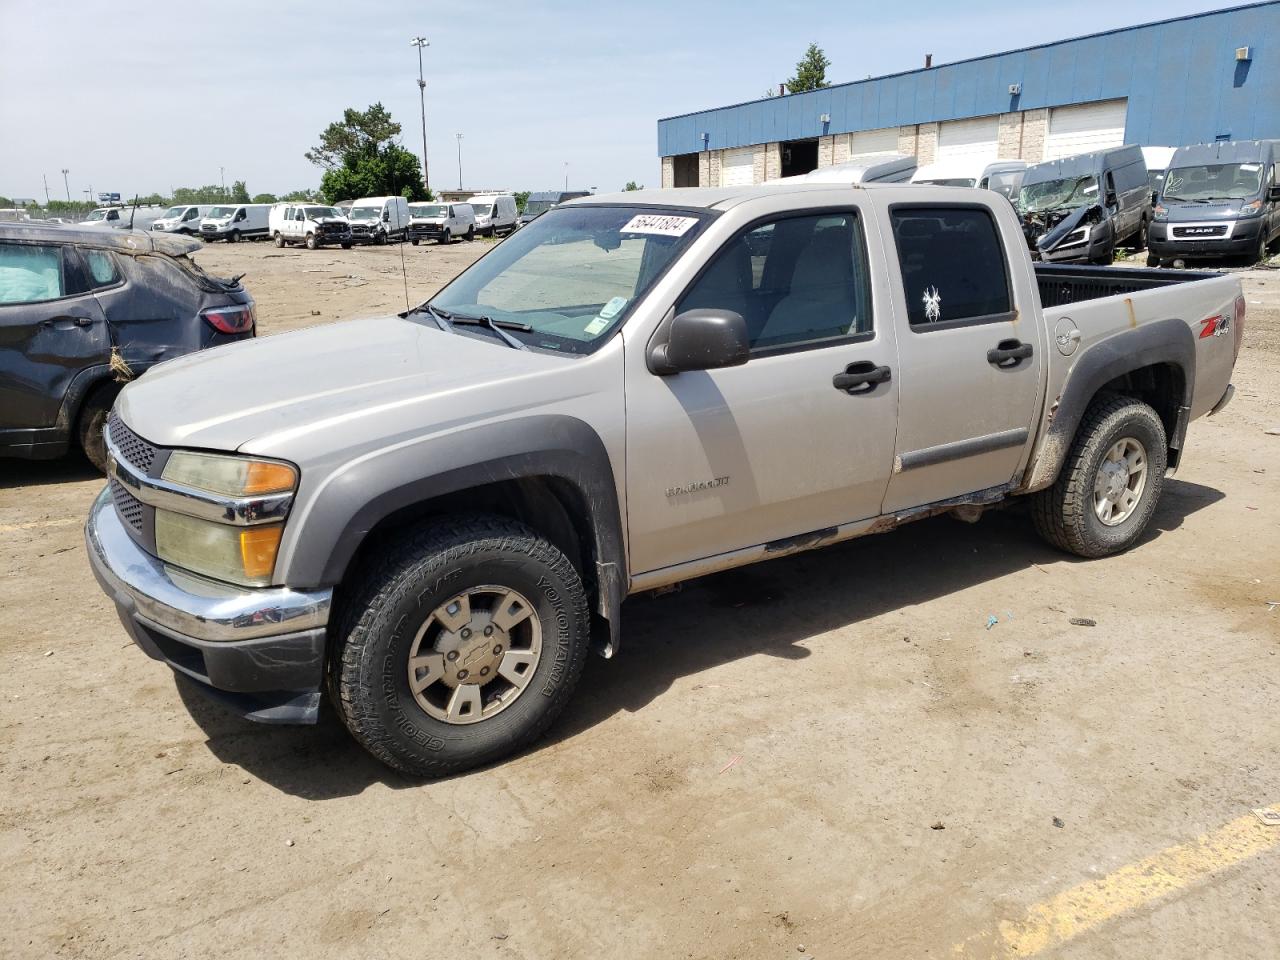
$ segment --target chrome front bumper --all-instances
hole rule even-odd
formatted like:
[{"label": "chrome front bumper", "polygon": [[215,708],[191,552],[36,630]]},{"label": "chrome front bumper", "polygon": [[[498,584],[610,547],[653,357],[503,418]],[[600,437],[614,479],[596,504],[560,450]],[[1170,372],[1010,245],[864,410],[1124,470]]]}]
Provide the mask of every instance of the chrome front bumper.
[{"label": "chrome front bumper", "polygon": [[136,644],[148,654],[200,683],[209,692],[249,718],[265,722],[315,722],[323,679],[326,629],[332,598],[332,590],[298,591],[285,587],[241,588],[184,572],[150,555],[133,541],[118,515],[108,487],[99,495],[92,507],[85,529],[87,552],[95,577],[115,604],[122,623]]}]

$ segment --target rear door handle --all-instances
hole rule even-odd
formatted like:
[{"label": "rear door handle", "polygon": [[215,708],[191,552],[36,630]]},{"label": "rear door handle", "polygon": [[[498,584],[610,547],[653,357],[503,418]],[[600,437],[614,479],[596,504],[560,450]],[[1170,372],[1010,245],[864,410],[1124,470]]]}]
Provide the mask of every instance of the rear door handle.
[{"label": "rear door handle", "polygon": [[1030,358],[1033,354],[1033,345],[1025,344],[1016,339],[1002,340],[996,347],[988,350],[987,355],[987,362],[1001,369],[1010,369],[1019,366],[1021,361]]},{"label": "rear door handle", "polygon": [[852,395],[872,392],[876,385],[891,381],[891,369],[887,366],[878,366],[868,360],[849,364],[843,372],[835,374],[832,381],[834,388]]}]

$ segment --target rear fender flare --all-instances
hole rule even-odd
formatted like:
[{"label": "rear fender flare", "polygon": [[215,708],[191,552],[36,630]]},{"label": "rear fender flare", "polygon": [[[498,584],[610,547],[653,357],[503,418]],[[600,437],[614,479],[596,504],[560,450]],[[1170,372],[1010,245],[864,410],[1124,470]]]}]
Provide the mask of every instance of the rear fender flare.
[{"label": "rear fender flare", "polygon": [[[1102,387],[1121,376],[1156,364],[1169,364],[1181,369],[1183,376],[1183,396],[1178,400],[1180,407],[1190,407],[1194,388],[1196,363],[1195,340],[1189,325],[1182,319],[1165,319],[1116,334],[1084,350],[1071,369],[1062,393],[1051,405],[1048,422],[1021,492],[1033,492],[1053,485],[1065,460],[1084,414]],[[1171,447],[1180,448],[1186,420],[1179,418],[1179,428],[1169,439]]]}]

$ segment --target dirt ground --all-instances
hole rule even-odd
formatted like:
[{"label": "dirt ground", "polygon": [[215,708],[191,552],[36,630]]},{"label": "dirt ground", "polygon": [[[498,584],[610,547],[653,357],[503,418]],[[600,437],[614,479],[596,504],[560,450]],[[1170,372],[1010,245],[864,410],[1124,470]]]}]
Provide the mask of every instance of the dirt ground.
[{"label": "dirt ground", "polygon": [[[590,662],[577,698],[546,741],[526,754],[481,771],[431,784],[400,778],[363,754],[330,716],[315,729],[254,726],[224,713],[132,646],[86,566],[80,525],[103,482],[77,462],[0,465],[0,958],[212,957],[785,958],[1053,957],[1272,960],[1280,954],[1280,826],[1264,827],[1250,809],[1280,802],[1279,682],[1280,555],[1280,435],[1280,331],[1280,270],[1243,271],[1249,314],[1234,403],[1218,417],[1192,425],[1186,454],[1143,543],[1126,556],[1080,563],[1043,546],[1013,509],[968,525],[947,518],[690,584],[678,595],[628,601],[621,658]],[[264,244],[209,247],[196,257],[212,273],[241,273],[257,301],[262,334],[397,309],[424,298],[486,247],[474,245],[282,252]]]}]

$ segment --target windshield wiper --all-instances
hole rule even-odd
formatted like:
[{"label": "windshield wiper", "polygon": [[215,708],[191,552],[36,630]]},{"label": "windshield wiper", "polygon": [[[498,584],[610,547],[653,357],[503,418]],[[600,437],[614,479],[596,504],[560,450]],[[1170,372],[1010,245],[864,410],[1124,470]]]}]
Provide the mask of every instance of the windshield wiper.
[{"label": "windshield wiper", "polygon": [[415,309],[420,310],[424,309],[432,318],[438,328],[445,332],[452,332],[452,327],[444,313],[436,309],[428,302]]},{"label": "windshield wiper", "polygon": [[444,315],[456,324],[483,326],[491,330],[512,348],[522,350],[527,348],[523,342],[507,333],[506,330],[516,330],[527,333],[532,332],[533,328],[529,324],[518,321],[506,320],[496,320],[488,316],[475,316],[453,312],[445,311]]}]

